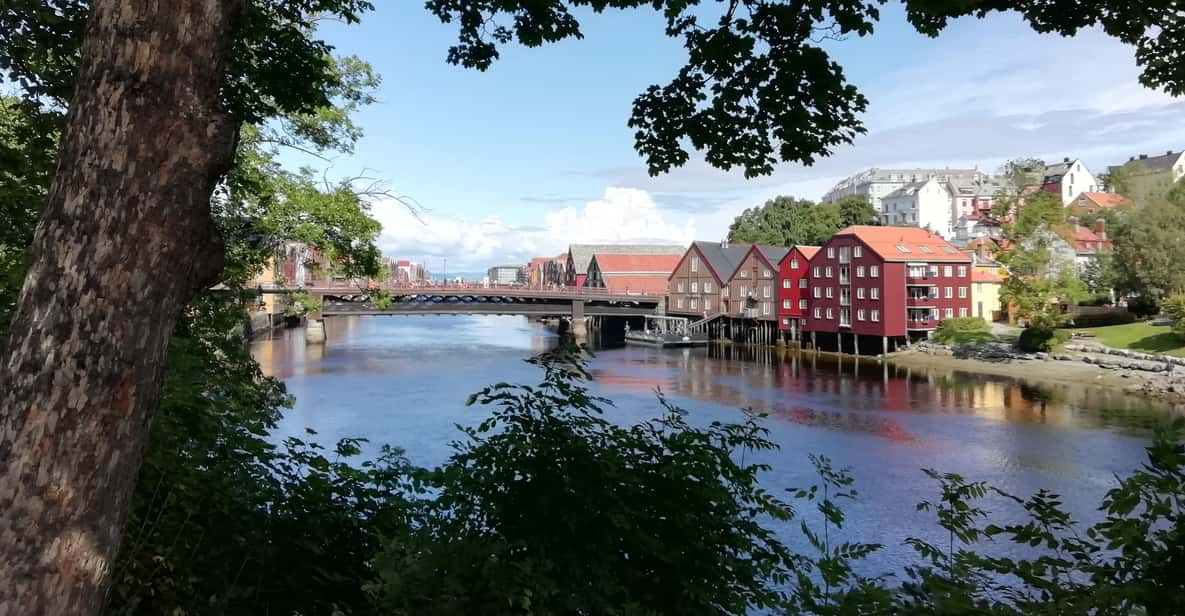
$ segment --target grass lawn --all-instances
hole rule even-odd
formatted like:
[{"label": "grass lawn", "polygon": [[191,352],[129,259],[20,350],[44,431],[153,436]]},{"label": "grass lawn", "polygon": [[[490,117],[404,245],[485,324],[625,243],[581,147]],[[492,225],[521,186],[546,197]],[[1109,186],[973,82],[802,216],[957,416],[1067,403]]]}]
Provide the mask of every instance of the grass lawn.
[{"label": "grass lawn", "polygon": [[1185,357],[1185,340],[1173,334],[1168,326],[1154,326],[1147,323],[1139,322],[1128,324],[1102,327],[1074,329],[1075,331],[1093,334],[1094,339],[1108,346],[1146,353],[1161,353],[1176,356]]}]

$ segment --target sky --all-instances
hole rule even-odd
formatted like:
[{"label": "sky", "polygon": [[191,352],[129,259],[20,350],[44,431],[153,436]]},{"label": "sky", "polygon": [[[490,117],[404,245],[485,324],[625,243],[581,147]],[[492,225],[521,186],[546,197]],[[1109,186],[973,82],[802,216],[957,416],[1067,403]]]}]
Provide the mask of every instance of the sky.
[{"label": "sky", "polygon": [[[444,61],[457,27],[439,23],[418,0],[386,0],[357,25],[326,24],[321,32],[340,54],[354,54],[371,63],[382,77],[377,103],[360,111],[356,119],[365,134],[352,154],[321,164],[331,175],[376,177],[392,192],[415,201],[423,209],[415,216],[395,200],[378,200],[371,211],[384,227],[378,243],[386,255],[427,262],[432,271],[481,271],[495,264],[522,263],[534,256],[559,255],[571,243],[646,241],[673,243],[722,239],[733,216],[779,194],[816,199],[841,178],[870,167],[936,166],[974,167],[993,172],[1005,160],[1018,157],[1080,158],[1095,172],[1140,153],[1158,154],[1185,147],[1185,101],[1140,86],[1133,49],[1091,29],[1071,38],[1036,34],[1012,14],[956,21],[936,40],[912,32],[897,5],[886,6],[875,35],[829,43],[829,52],[871,102],[863,118],[868,132],[812,167],[784,164],[770,176],[753,179],[712,169],[696,156],[683,168],[661,177],[648,177],[626,124],[634,97],[650,85],[667,83],[686,59],[680,41],[665,38],[662,18],[649,9],[581,15],[585,38],[536,48],[503,46],[501,58],[486,73],[452,66]],[[292,156],[291,164],[309,164]]]}]

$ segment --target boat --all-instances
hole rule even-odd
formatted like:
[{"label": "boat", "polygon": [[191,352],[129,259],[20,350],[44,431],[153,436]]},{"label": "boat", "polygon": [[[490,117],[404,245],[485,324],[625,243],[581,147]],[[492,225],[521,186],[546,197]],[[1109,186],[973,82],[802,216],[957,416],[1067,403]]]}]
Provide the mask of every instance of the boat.
[{"label": "boat", "polygon": [[710,340],[706,332],[695,332],[689,327],[690,323],[688,318],[647,315],[645,319],[645,327],[641,330],[632,330],[627,326],[625,337],[626,343],[663,348],[706,346]]}]

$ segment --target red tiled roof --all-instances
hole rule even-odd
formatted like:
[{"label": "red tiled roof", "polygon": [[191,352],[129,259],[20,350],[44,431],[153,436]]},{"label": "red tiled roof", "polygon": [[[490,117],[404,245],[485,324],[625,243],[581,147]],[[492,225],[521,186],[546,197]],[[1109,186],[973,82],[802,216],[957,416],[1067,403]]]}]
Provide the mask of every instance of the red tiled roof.
[{"label": "red tiled roof", "polygon": [[1091,253],[1099,251],[1108,252],[1112,250],[1112,242],[1104,237],[1099,235],[1090,229],[1081,225],[1076,225],[1071,238],[1076,251],[1080,253]]},{"label": "red tiled roof", "polygon": [[668,274],[654,275],[617,275],[607,274],[602,277],[606,288],[611,292],[617,293],[636,292],[640,293],[663,294],[668,293]]},{"label": "red tiled roof", "polygon": [[970,241],[965,248],[971,250],[977,249],[981,245],[985,244],[990,244],[989,248],[997,248],[1008,250],[1012,245],[1011,241],[1006,238],[981,237]]},{"label": "red tiled roof", "polygon": [[808,259],[814,258],[814,255],[822,248],[819,246],[794,246],[793,248],[797,249],[802,255]]},{"label": "red tiled roof", "polygon": [[1134,206],[1134,202],[1122,195],[1113,193],[1089,192],[1084,192],[1079,195],[1075,203],[1079,205],[1088,205],[1081,202],[1084,199],[1091,202],[1096,206],[1100,208],[1108,209],[1116,207],[1127,207]]},{"label": "red tiled roof", "polygon": [[594,257],[603,275],[608,275],[616,273],[661,273],[664,283],[677,266],[683,255],[659,254],[655,255],[596,253]]},{"label": "red tiled roof", "polygon": [[971,260],[969,256],[959,251],[940,236],[921,228],[913,227],[851,226],[839,231],[836,235],[853,235],[859,239],[883,259],[887,261],[944,261],[967,262]]},{"label": "red tiled roof", "polygon": [[973,269],[971,273],[971,282],[982,283],[999,283],[1003,281],[1003,277],[996,273],[985,271],[978,269]]}]

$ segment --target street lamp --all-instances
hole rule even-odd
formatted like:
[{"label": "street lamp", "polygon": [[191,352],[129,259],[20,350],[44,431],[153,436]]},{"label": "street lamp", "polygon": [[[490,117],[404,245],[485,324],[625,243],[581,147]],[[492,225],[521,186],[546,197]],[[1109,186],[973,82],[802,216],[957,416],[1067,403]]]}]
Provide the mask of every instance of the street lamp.
[{"label": "street lamp", "polygon": [[442,272],[444,283],[446,287],[448,286],[447,267],[447,257],[443,258]]}]

